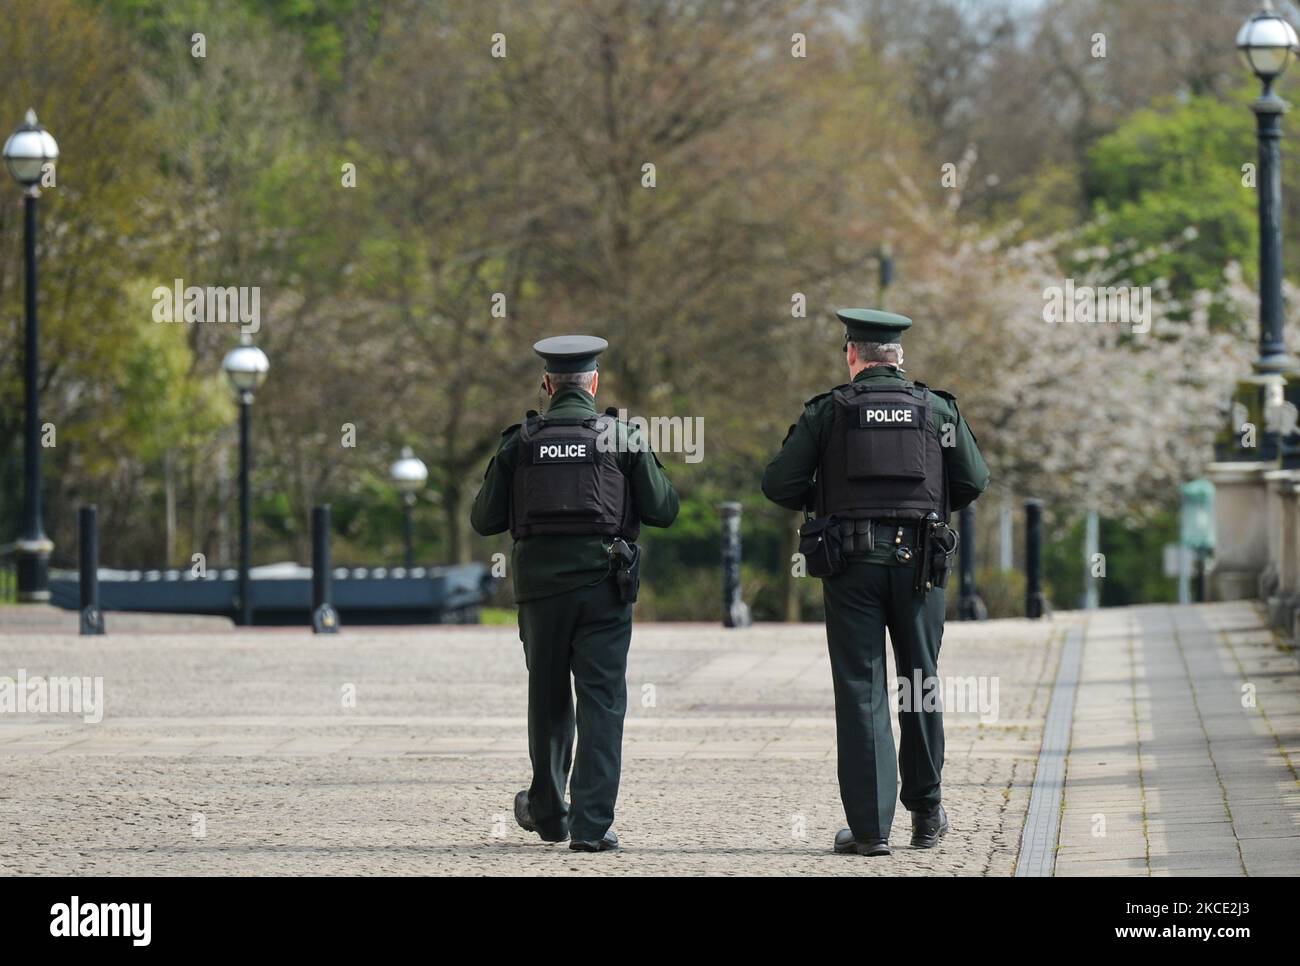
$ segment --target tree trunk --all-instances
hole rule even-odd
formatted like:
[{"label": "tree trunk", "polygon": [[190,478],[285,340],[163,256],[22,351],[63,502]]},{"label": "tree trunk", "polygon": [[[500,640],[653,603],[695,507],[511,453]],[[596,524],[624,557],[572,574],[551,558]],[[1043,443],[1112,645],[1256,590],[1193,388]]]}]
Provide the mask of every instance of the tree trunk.
[{"label": "tree trunk", "polygon": [[174,450],[168,449],[164,455],[165,509],[165,532],[164,567],[172,567],[176,561],[176,542],[177,520],[175,468]]},{"label": "tree trunk", "polygon": [[442,494],[447,530],[447,538],[450,562],[457,563],[465,563],[470,561],[470,553],[468,527],[468,513],[464,491],[459,483],[447,485]]}]

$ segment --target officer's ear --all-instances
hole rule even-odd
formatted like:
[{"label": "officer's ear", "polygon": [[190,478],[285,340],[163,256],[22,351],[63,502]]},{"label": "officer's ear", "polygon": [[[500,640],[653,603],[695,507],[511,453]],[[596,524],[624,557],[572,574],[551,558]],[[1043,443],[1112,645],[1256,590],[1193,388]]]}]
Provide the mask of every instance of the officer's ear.
[{"label": "officer's ear", "polygon": [[846,341],[846,357],[847,365],[851,368],[858,363],[858,359],[856,347],[852,341]]},{"label": "officer's ear", "polygon": [[549,375],[544,372],[542,379],[542,389],[549,396],[553,396],[554,391],[550,383]]},{"label": "officer's ear", "polygon": [[593,371],[591,386],[591,393],[594,398],[597,391],[599,378],[599,371]]}]

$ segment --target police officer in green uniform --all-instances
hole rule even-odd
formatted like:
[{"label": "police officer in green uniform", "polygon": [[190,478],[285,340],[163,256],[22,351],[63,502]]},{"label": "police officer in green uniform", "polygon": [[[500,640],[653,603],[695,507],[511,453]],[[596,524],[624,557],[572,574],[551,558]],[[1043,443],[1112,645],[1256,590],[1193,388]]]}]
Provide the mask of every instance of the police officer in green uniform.
[{"label": "police officer in green uniform", "polygon": [[912,846],[933,848],[949,826],[940,798],[944,741],[937,671],[945,611],[944,585],[956,546],[956,534],[946,526],[950,514],[972,502],[988,486],[988,470],[953,395],[907,379],[902,368],[901,334],[912,324],[906,317],[876,310],[850,309],[836,313],[846,327],[845,352],[851,382],[811,398],[762,478],[765,496],[786,508],[816,511],[801,530],[801,551],[824,572],[823,593],[836,708],[839,787],[849,826],[835,836],[835,852],[888,856],[897,782],[887,685],[885,638],[888,629],[899,682],[901,802],[912,814]]},{"label": "police officer in green uniform", "polygon": [[[533,776],[530,787],[516,796],[514,810],[519,825],[550,843],[570,839],[571,850],[595,852],[618,848],[618,839],[611,828],[620,775],[622,731],[626,707],[626,666],[639,573],[639,525],[669,527],[678,514],[679,500],[657,457],[613,410],[596,411],[597,357],[608,345],[606,340],[588,336],[559,336],[538,341],[533,348],[545,361],[543,385],[551,400],[544,416],[530,410],[524,422],[506,429],[472,508],[471,525],[484,536],[509,530],[514,538],[512,573],[529,680],[528,729]],[[572,764],[571,806],[564,800]]]}]

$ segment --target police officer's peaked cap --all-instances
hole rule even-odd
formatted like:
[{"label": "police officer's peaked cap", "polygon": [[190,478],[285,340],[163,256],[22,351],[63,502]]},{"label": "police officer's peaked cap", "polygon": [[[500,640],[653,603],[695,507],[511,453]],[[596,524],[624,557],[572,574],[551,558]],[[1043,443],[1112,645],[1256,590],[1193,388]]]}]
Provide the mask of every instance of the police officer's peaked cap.
[{"label": "police officer's peaked cap", "polygon": [[609,346],[607,340],[597,337],[582,335],[566,335],[543,339],[533,344],[534,351],[545,360],[546,371],[553,373],[576,373],[597,370],[597,356]]},{"label": "police officer's peaked cap", "polygon": [[912,325],[911,319],[894,313],[871,309],[842,309],[837,311],[837,317],[846,327],[846,339],[851,341],[885,343],[896,343],[901,341],[902,333]]}]

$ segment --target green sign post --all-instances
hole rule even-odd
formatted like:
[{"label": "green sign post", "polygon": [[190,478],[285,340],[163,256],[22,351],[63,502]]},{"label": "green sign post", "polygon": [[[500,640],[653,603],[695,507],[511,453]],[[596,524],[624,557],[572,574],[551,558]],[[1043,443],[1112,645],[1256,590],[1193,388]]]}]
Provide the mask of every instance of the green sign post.
[{"label": "green sign post", "polygon": [[1187,561],[1192,561],[1195,578],[1195,601],[1205,601],[1205,561],[1215,548],[1214,486],[1206,479],[1196,479],[1181,486],[1179,594],[1180,602],[1188,602],[1191,597]]}]

